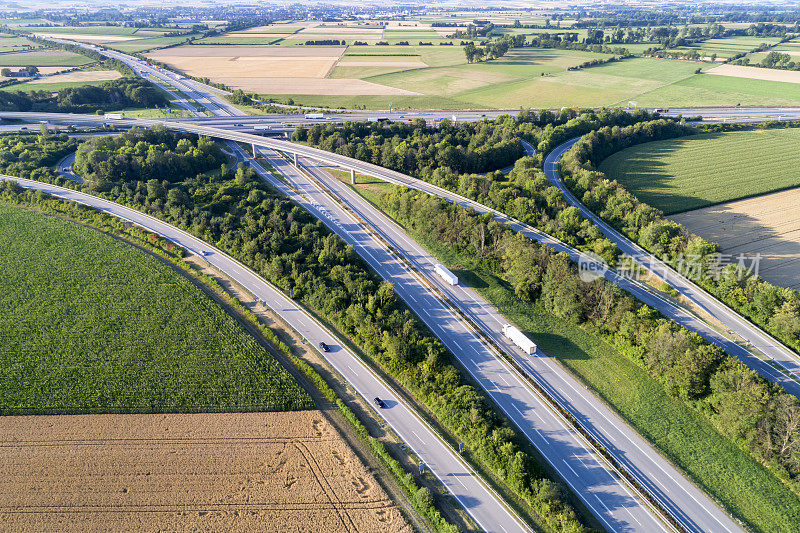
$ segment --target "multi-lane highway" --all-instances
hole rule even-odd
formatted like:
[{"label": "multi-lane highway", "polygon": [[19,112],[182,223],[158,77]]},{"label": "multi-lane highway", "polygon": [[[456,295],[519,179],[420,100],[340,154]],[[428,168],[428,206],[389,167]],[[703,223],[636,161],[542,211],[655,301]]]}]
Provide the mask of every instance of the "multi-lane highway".
[{"label": "multi-lane highway", "polygon": [[[546,391],[580,420],[591,419],[588,429],[595,439],[613,452],[618,461],[684,528],[692,531],[715,530],[735,531],[740,527],[715,505],[700,491],[678,473],[645,442],[612,413],[603,412],[603,403],[584,390],[569,376],[574,383],[559,382],[558,366],[545,357],[540,358],[544,362],[549,361],[553,368],[548,369],[545,362],[538,368],[528,359],[523,358],[513,347],[503,346],[504,338],[500,337],[498,344],[514,356],[518,363],[538,381]],[[168,127],[280,149],[286,152],[327,162],[393,182],[419,189],[484,212],[492,212],[498,219],[533,238],[556,248],[562,247],[574,258],[581,255],[552,238],[492,210],[426,183],[385,169],[311,148],[259,137],[231,130],[252,131],[253,125],[259,123],[290,124],[319,121],[294,114],[273,117],[208,118],[197,124],[187,121],[169,121]],[[340,234],[344,233],[354,238],[366,238],[362,244],[371,242],[368,232],[359,237],[354,227],[347,228],[346,212],[337,213],[335,204],[342,201],[352,209],[397,250],[401,251],[420,272],[426,272],[433,260],[396,228],[387,231],[386,221],[381,221],[358,204],[357,196],[340,188],[322,173],[311,169],[317,179],[328,189],[327,193],[318,188],[313,181],[304,181],[302,173],[292,174],[298,169],[293,169],[283,160],[268,154],[272,163],[290,179],[294,181],[296,193],[305,199],[306,207]],[[201,84],[163,73],[156,69],[146,69],[138,60],[125,56],[122,60],[142,72],[176,88],[216,114],[235,114],[224,109],[231,107]],[[627,529],[650,530],[653,526],[641,523],[638,518],[630,509],[640,509],[641,501],[630,507],[623,506],[612,510],[597,489],[589,487],[586,492],[575,490],[596,514],[602,505],[607,512],[599,511],[601,519],[609,529]],[[452,318],[447,316],[448,308],[442,308],[442,316],[430,314],[431,307],[423,305],[415,308],[420,316],[457,356],[464,354],[459,343],[470,327],[451,311]],[[509,416],[526,434],[523,411],[530,409],[531,399],[517,405],[513,400],[504,405],[501,398],[507,395],[498,379],[506,380],[510,377],[521,380],[513,389],[518,385],[523,389],[525,384],[510,367],[489,372],[483,385],[506,412],[518,410],[523,417]],[[458,298],[447,295],[461,307],[461,312],[469,316],[471,322],[490,336],[502,319],[473,293],[466,291]],[[410,271],[378,269],[385,261],[369,262],[385,277],[400,285],[392,276],[398,276],[422,287],[403,294],[399,288],[397,292],[409,302],[417,289],[432,299],[430,303],[435,304],[437,293],[424,286],[431,285],[446,293],[453,288],[437,286],[437,282],[429,278],[424,280]],[[365,112],[361,114],[327,115],[323,120],[354,120],[383,117],[393,120],[410,120],[419,117],[429,121],[444,118],[452,118],[453,112],[387,113]],[[800,110],[779,109],[776,115],[774,110],[752,111],[753,116],[764,118],[787,118],[793,113],[800,117]],[[494,117],[507,111],[457,113],[456,120],[472,120]],[[368,246],[362,245],[365,254],[377,254],[376,241]],[[503,364],[502,359],[493,355],[487,362]],[[451,325],[456,328],[465,327],[464,333],[449,329]],[[133,121],[142,125],[151,125],[154,121]],[[585,475],[572,471],[576,479],[584,479]],[[402,267],[402,261],[395,265],[390,262],[391,268]],[[632,519],[621,519],[626,511]],[[686,110],[683,114],[695,114],[695,110]],[[629,492],[630,503],[637,499]],[[396,246],[400,241],[405,241],[407,246]],[[469,370],[469,363],[462,360],[462,364]],[[608,467],[597,461],[600,469]],[[669,486],[667,479],[673,480],[674,486]],[[572,485],[569,474],[564,478]],[[590,485],[595,481],[588,475]],[[540,436],[547,434],[532,426],[540,432]],[[325,207],[325,202],[333,202]],[[622,284],[626,281],[614,280]],[[334,201],[332,195],[339,198]]]},{"label": "multi-lane highway", "polygon": [[171,241],[208,261],[274,310],[312,346],[317,347],[321,341],[331,347],[330,352],[319,351],[332,367],[347,380],[366,401],[373,405],[373,398],[378,397],[384,400],[387,407],[376,411],[447,488],[481,528],[487,531],[508,533],[529,531],[522,522],[463,460],[459,455],[436,434],[411,407],[326,328],[281,291],[228,255],[205,242],[167,223],[116,203],[73,190],[39,182],[0,175],[0,179],[12,180],[27,188],[41,191],[59,198],[83,204],[138,225]]},{"label": "multi-lane highway", "polygon": [[[321,220],[353,247],[362,258],[384,278],[392,282],[396,293],[413,309],[506,414],[534,444],[573,490],[610,531],[653,531],[666,529],[665,525],[647,504],[595,451],[545,399],[477,334],[472,324],[461,317],[438,293],[443,292],[451,299],[455,298],[474,315],[482,317],[497,344],[515,354],[514,346],[497,333],[506,321],[468,288],[445,286],[432,276],[434,260],[393,223],[381,216],[381,223],[374,224],[375,210],[364,212],[365,203],[356,195],[337,201],[310,177],[268,149],[262,153],[271,165],[283,175],[290,186],[275,179],[256,162],[251,163],[270,183]],[[534,371],[542,384],[564,397],[591,396],[575,379],[547,379],[561,368],[547,368],[549,358],[525,358],[516,353],[517,364],[530,367],[538,366],[538,361],[546,362]],[[638,448],[631,446],[628,453],[635,455],[654,451],[642,440],[638,439]],[[345,207],[358,209],[358,214],[370,217],[370,221],[356,219]],[[608,438],[610,444],[626,441],[622,434]],[[412,260],[416,270],[398,257],[398,251],[405,260]],[[593,413],[584,423],[590,428],[594,421]],[[673,468],[668,475],[681,477]],[[704,523],[703,517],[696,517],[698,525]],[[575,404],[590,403],[575,398]],[[613,416],[608,410],[602,416]],[[689,528],[698,532],[703,528]],[[669,498],[663,504],[671,505]]]}]

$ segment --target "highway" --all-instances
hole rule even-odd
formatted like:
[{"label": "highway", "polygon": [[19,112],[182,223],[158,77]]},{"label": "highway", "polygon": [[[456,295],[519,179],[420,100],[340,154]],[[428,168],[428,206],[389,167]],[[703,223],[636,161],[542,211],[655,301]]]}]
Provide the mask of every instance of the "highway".
[{"label": "highway", "polygon": [[[740,527],[669,463],[665,462],[653,448],[592,393],[552,358],[540,350],[535,357],[527,356],[500,333],[500,327],[509,321],[472,289],[460,285],[451,286],[433,272],[437,261],[406,234],[404,230],[350,188],[311,161],[300,160],[302,167],[312,174],[321,187],[334,196],[400,254],[438,291],[442,293],[486,335],[507,354],[552,397],[578,420],[585,429],[614,456],[617,461],[688,531],[738,531]],[[519,426],[515,413],[511,412],[508,417]],[[544,454],[553,463],[551,456]]]},{"label": "highway", "polygon": [[[726,523],[726,529],[733,531],[739,527],[687,480],[679,475],[673,477],[677,485],[684,487],[676,493],[685,495],[680,499],[671,494],[675,489],[667,491],[658,486],[667,478],[662,472],[671,466],[644,442],[646,453],[633,453],[626,450],[637,450],[636,434],[614,413],[602,413],[591,416],[592,422],[587,429],[614,454],[620,464],[666,509],[690,531],[709,529],[698,526],[705,519],[715,521],[713,529],[720,529],[715,520]],[[490,211],[501,222],[510,224],[511,228],[567,254],[576,260],[584,256],[551,237],[493,210],[427,183],[393,171],[319,150],[273,139],[216,128],[201,127],[191,124],[167,122],[168,127],[218,137],[269,146],[323,160],[347,168],[356,167],[357,171],[396,183],[425,191],[485,213]],[[543,379],[546,389],[580,420],[587,418],[586,407],[601,403],[586,391],[586,403],[579,408],[565,397],[563,391],[572,389],[549,386]],[[628,443],[621,447],[610,435],[628,434]],[[622,286],[627,290],[641,291],[644,300],[650,293],[638,287]],[[619,283],[632,285],[628,279],[620,279]],[[614,275],[613,271],[609,271],[606,277]],[[676,308],[676,312],[686,312]],[[594,413],[600,408],[595,406]]]},{"label": "highway", "polygon": [[[734,522],[724,513],[711,503],[703,493],[695,488],[676,471],[677,476],[677,480],[671,475],[668,476],[675,481],[675,487],[668,489],[665,486],[663,491],[657,487],[656,483],[662,484],[666,477],[663,477],[666,472],[660,463],[669,465],[653,451],[645,441],[640,442],[646,447],[643,449],[639,446],[631,447],[630,450],[632,450],[637,447],[644,452],[645,459],[636,456],[636,453],[616,446],[613,438],[608,435],[613,433],[609,431],[609,422],[614,425],[612,421],[615,417],[612,413],[608,413],[613,417],[609,419],[606,414],[601,412],[597,419],[597,427],[604,428],[600,431],[597,430],[594,423],[589,424],[589,430],[596,438],[600,443],[611,443],[611,449],[615,450],[618,455],[624,459],[619,462],[630,472],[642,472],[641,465],[643,460],[645,465],[648,459],[661,470],[650,468],[643,471],[647,473],[639,476],[633,475],[639,480],[641,485],[645,487],[686,529],[694,531],[713,530],[727,530],[731,531],[738,530],[738,525]],[[436,194],[443,197],[448,197],[449,200],[458,202],[473,208],[484,209],[488,212],[492,212],[501,220],[510,224],[515,230],[534,234],[536,239],[544,242],[550,240],[549,245],[557,248],[564,245],[535,230],[510,219],[501,214],[467,200],[453,195],[441,189],[435,188],[424,182],[417,183],[405,181],[414,179],[398,173],[390,176],[391,172],[379,167],[373,168],[361,168],[357,165],[368,165],[352,160],[348,160],[336,162],[330,159],[337,154],[328,154],[326,151],[321,153],[311,153],[310,156],[317,160],[321,160],[340,165],[345,168],[352,168],[359,172],[375,176],[384,179],[423,190],[431,194]],[[202,126],[190,124],[186,120],[184,124],[177,121],[170,121],[168,127],[175,129],[181,129],[185,131],[191,131],[212,136],[238,140],[250,143],[254,143],[260,146],[273,146],[275,142],[290,146],[283,146],[282,149],[290,153],[303,155],[302,150],[307,148],[280,141],[276,141],[271,139],[265,139],[244,134],[237,134],[229,130],[230,126],[228,121],[236,120],[243,124],[247,121],[249,129],[253,130],[250,124],[257,121],[263,123],[266,119],[263,117],[244,117],[233,119],[203,119]],[[583,396],[578,389],[573,388],[577,381],[570,377],[575,382],[572,389],[557,381],[552,376],[548,376],[547,379],[541,379],[540,384],[543,384],[548,393],[558,398],[562,405],[567,405],[569,411],[574,413],[579,420],[586,418],[591,418],[591,415],[587,417],[587,407],[582,405],[573,398],[565,397],[564,390],[570,390],[580,393],[576,396]],[[472,312],[471,316],[468,311],[467,314],[473,322],[479,324],[484,332],[493,330],[496,334],[498,319],[497,317],[492,317],[495,323],[475,312],[476,309],[482,309],[481,302],[476,303],[474,299],[477,295],[466,295],[463,303],[464,309]],[[431,120],[429,117],[437,117],[436,112],[427,112],[413,115],[408,113],[404,114],[398,113],[397,120],[410,120],[418,116]],[[327,223],[331,222],[330,225],[337,226],[337,224],[332,222],[331,213],[331,209],[327,208],[322,211],[318,210],[315,212],[312,205],[309,210],[324,220],[328,219]],[[521,364],[532,376],[543,376],[541,369],[537,370],[533,365],[523,359]],[[274,155],[269,155],[271,160],[286,176],[291,174],[286,168],[280,168],[280,165],[286,165],[285,161],[276,159]],[[638,435],[623,424],[619,418],[615,421],[622,424],[620,432],[623,435],[633,435],[638,438]],[[212,97],[205,97],[204,94],[194,93],[201,97],[191,96],[198,101],[202,101],[205,106],[205,101],[213,101]],[[434,331],[437,331],[436,326],[445,331],[442,327],[442,321],[446,326],[447,321],[439,320],[434,320],[434,325],[429,324]],[[586,401],[590,407],[596,403],[602,403],[587,392],[587,397]],[[297,115],[288,115],[271,120],[289,120],[290,118],[304,120],[304,118]],[[481,113],[480,116],[470,115],[463,120],[473,120],[483,118],[487,114]],[[213,121],[222,126],[226,129],[208,127],[207,124]],[[430,307],[423,307],[421,313],[418,309],[417,311],[421,318],[425,319],[422,313],[429,312]],[[609,529],[628,529],[620,523]],[[376,267],[382,275],[388,279],[391,274],[390,272],[382,272]],[[365,113],[363,118],[375,117],[376,113]],[[355,120],[359,118],[351,114],[346,115],[348,120]],[[542,357],[542,361],[548,361],[556,367],[561,369],[546,357]],[[576,491],[586,502],[591,500],[582,495],[580,491]],[[693,508],[692,500],[700,504],[699,507]],[[498,373],[499,378],[505,378],[508,374]],[[174,80],[166,79],[168,83],[175,85]],[[573,250],[561,250],[563,251],[572,252],[571,255],[578,253]],[[519,364],[520,355],[516,352],[515,356]],[[454,350],[450,344],[449,346],[454,353],[461,351],[459,349]],[[144,125],[148,125],[153,122],[141,121]],[[498,402],[504,410],[509,411],[508,406],[504,407]],[[676,490],[679,495],[677,499],[673,494]],[[604,503],[598,496],[598,501],[602,506]],[[591,507],[596,514],[598,511],[589,504],[590,509]],[[488,115],[484,118],[490,118],[497,115]],[[634,529],[640,529],[635,526],[628,520]],[[512,417],[512,418],[519,426],[520,422]],[[302,182],[298,180],[296,185],[302,185]],[[196,87],[187,90],[200,90]],[[608,522],[604,521],[607,527],[611,524]],[[505,342],[501,335],[500,342]],[[511,347],[511,354],[516,350]],[[220,131],[226,132],[220,136]],[[456,317],[455,319],[456,323],[460,322]],[[692,488],[697,494],[692,494]],[[311,194],[310,189],[305,192]],[[445,344],[449,344],[444,337]],[[632,443],[636,439],[629,439]],[[613,513],[609,513],[609,515],[613,518]],[[553,384],[554,379],[558,386]],[[708,519],[711,521],[705,522],[702,521]],[[443,337],[438,332],[437,336]],[[461,338],[456,334],[456,339]],[[498,115],[505,112],[497,112]],[[595,491],[595,497],[597,497],[597,491]],[[440,112],[439,117],[444,114]],[[584,476],[577,476],[575,477],[581,478]],[[589,413],[594,413],[589,409]],[[681,494],[682,490],[686,494]],[[702,518],[704,514],[708,516]],[[494,357],[495,361],[499,358]],[[242,135],[236,137],[233,135]],[[488,315],[491,317],[491,311]],[[698,519],[696,516],[702,516]],[[215,132],[210,130],[218,130]],[[467,364],[464,368],[468,368]]]},{"label": "highway", "polygon": [[[699,286],[676,271],[670,266],[645,250],[612,227],[580,202],[564,183],[559,172],[559,161],[563,155],[579,138],[575,138],[560,145],[545,157],[544,166],[545,172],[550,182],[561,190],[569,203],[579,209],[584,217],[596,224],[607,238],[616,244],[623,253],[630,256],[640,265],[668,284],[686,298],[715,318],[754,350],[761,353],[763,357],[758,357],[748,348],[729,339],[715,330],[698,326],[691,328],[709,340],[721,346],[728,354],[736,357],[763,376],[781,385],[794,396],[800,397],[800,359],[796,353],[715,298]],[[663,312],[663,305],[655,307]],[[786,373],[775,367],[783,369]]]},{"label": "highway", "polygon": [[[382,242],[336,200],[305,174],[270,150],[264,150],[263,154],[271,165],[283,175],[291,187],[274,178],[257,163],[251,163],[271,184],[321,220],[333,231],[340,235],[383,278],[392,282],[396,292],[436,335],[512,421],[536,447],[592,512],[612,531],[649,531],[666,530],[665,525],[598,454],[568,422],[500,356],[436,292],[444,292],[452,298],[454,293],[430,275],[434,260],[394,224],[379,225]],[[570,383],[557,381],[549,386],[552,392],[568,390],[577,394],[590,394],[572,378]],[[455,294],[469,305],[487,306],[472,290],[456,287]],[[490,329],[494,334],[506,321],[492,309]],[[415,257],[416,272],[387,247],[385,241],[395,250],[402,250],[404,258]],[[495,334],[493,339],[512,353],[515,349],[501,336]],[[551,371],[542,368],[537,373],[541,382]],[[529,367],[531,362],[518,356],[517,363]],[[353,205],[352,198],[345,202],[349,208]],[[672,470],[671,475],[680,475]]]},{"label": "highway", "polygon": [[0,179],[15,181],[23,187],[41,191],[62,199],[78,202],[135,224],[159,235],[201,257],[230,277],[276,312],[313,347],[317,348],[322,341],[330,347],[330,352],[317,351],[371,406],[375,397],[383,399],[388,407],[375,410],[454,496],[484,531],[509,533],[529,531],[518,518],[449,445],[439,438],[435,431],[422,420],[412,408],[328,330],[291,299],[248,268],[218,249],[176,227],[135,210],[91,195],[44,183],[0,175]]}]

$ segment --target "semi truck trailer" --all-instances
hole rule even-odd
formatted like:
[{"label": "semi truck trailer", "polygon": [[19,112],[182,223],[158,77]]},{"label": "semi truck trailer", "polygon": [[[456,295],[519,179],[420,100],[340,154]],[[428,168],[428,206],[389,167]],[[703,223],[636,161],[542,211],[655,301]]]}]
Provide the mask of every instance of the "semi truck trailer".
[{"label": "semi truck trailer", "polygon": [[533,355],[537,349],[537,345],[532,341],[517,328],[509,323],[502,326],[502,333],[526,353],[529,355]]},{"label": "semi truck trailer", "polygon": [[458,280],[457,276],[452,273],[449,269],[440,264],[435,264],[435,272],[441,277],[448,283],[453,286],[458,285]]}]

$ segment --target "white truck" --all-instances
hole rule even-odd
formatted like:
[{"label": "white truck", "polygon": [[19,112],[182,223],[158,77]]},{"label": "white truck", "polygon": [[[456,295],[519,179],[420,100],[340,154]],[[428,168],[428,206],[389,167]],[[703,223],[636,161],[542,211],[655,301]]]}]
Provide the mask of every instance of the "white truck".
[{"label": "white truck", "polygon": [[104,116],[105,119],[120,120],[124,119],[124,115],[120,113],[105,113]]},{"label": "white truck", "polygon": [[272,125],[264,124],[262,125],[255,125],[253,126],[253,130],[258,131],[263,131],[270,130],[272,129]]},{"label": "white truck", "polygon": [[517,328],[509,323],[502,326],[502,333],[526,353],[529,355],[533,355],[537,349],[537,345],[532,341]]},{"label": "white truck", "polygon": [[454,286],[458,285],[458,280],[457,276],[452,273],[449,269],[440,264],[436,264],[434,269],[437,274],[441,277],[448,283]]},{"label": "white truck", "polygon": [[322,113],[309,113],[304,115],[307,120],[313,120],[324,119],[324,114]]}]

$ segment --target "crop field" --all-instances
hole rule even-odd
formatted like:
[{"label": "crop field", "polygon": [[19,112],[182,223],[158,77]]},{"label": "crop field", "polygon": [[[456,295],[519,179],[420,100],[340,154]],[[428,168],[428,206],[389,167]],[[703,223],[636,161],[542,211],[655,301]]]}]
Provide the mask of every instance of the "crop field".
[{"label": "crop field", "polygon": [[240,88],[249,92],[279,94],[310,94],[355,95],[363,94],[386,95],[413,95],[417,92],[386,86],[360,79],[336,79],[326,77],[345,50],[341,47],[232,47],[186,46],[160,50],[147,55],[151,58],[163,62],[190,75],[209,76],[212,81],[220,81],[234,88]]},{"label": "crop field", "polygon": [[185,34],[179,36],[165,37],[159,36],[143,38],[138,38],[124,41],[105,43],[105,46],[122,52],[131,53],[140,52],[162,47],[169,46],[184,42],[190,37],[196,34]]},{"label": "crop field", "polygon": [[612,155],[600,164],[600,169],[611,179],[617,180],[642,201],[669,214],[685,211],[800,185],[800,175],[796,172],[800,162],[797,146],[800,141],[800,129],[779,129],[761,131],[698,135],[637,145]]},{"label": "crop field", "polygon": [[129,245],[78,224],[0,204],[0,309],[0,414],[39,412],[72,412],[220,410],[285,410],[310,408],[311,400],[286,372],[242,327],[187,279],[159,261]]},{"label": "crop field", "polygon": [[0,58],[0,62],[5,66],[10,67],[35,66],[39,67],[44,66],[58,66],[71,67],[84,65],[94,62],[86,56],[64,51],[50,50],[36,50],[34,51],[3,54]]},{"label": "crop field", "polygon": [[46,417],[42,416],[0,417],[0,478],[0,521],[8,531],[189,531],[306,531],[404,533],[412,531],[400,512],[361,461],[317,410],[291,413],[91,415]]},{"label": "crop field", "polygon": [[692,232],[718,244],[722,253],[736,257],[740,254],[751,256],[760,253],[758,275],[767,281],[779,286],[800,289],[800,211],[797,207],[800,203],[800,188],[788,190],[736,201],[719,204],[674,215],[672,219],[685,226]]}]

